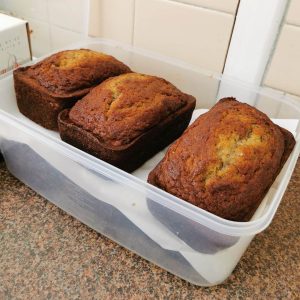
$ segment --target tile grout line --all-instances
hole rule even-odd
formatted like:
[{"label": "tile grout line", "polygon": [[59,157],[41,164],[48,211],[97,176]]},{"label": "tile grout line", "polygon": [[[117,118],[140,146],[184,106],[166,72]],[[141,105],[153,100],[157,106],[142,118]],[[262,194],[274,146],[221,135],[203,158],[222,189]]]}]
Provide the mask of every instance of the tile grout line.
[{"label": "tile grout line", "polygon": [[134,45],[134,41],[135,27],[135,21],[136,5],[136,0],[132,0],[133,2],[133,9],[132,24],[131,40],[131,45]]},{"label": "tile grout line", "polygon": [[291,23],[287,21],[283,24],[283,26],[282,27],[286,25],[287,25],[298,28],[300,31],[300,24]]},{"label": "tile grout line", "polygon": [[50,20],[49,5],[49,0],[45,0],[46,4],[47,20],[46,20],[48,25],[49,31],[48,30],[49,38],[50,49],[52,52],[53,48],[52,33]]},{"label": "tile grout line", "polygon": [[239,10],[240,0],[238,0],[238,5],[237,3],[236,11],[234,17],[234,19],[231,32],[227,48],[224,60],[222,71],[221,71],[223,75],[223,73],[225,68],[226,62],[228,55],[231,42],[233,35],[234,30],[236,23],[238,11]]},{"label": "tile grout line", "polygon": [[[287,24],[286,19],[287,13],[290,6],[290,2],[289,0],[287,4],[285,7],[284,15],[282,19],[281,20],[277,34],[271,49],[269,57],[265,67],[264,73],[261,79],[261,83],[259,83],[263,86],[266,80],[268,72],[270,67],[276,50],[278,45],[279,39],[282,33],[284,25],[286,25]],[[300,30],[300,27],[299,28]]]},{"label": "tile grout line", "polygon": [[208,7],[209,6],[198,5],[186,2],[187,1],[177,0],[165,0],[165,1],[178,3],[180,6],[180,4],[197,8],[202,9],[203,9],[216,12],[218,13],[222,13],[228,15],[234,16],[237,12],[238,6],[240,1],[238,0],[238,4],[236,8],[233,12],[229,12],[221,9]]}]

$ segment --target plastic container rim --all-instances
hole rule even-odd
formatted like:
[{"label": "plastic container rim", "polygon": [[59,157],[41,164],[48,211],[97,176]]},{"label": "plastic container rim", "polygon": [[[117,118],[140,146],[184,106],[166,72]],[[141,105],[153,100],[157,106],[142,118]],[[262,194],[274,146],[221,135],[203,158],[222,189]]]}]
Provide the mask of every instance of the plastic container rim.
[{"label": "plastic container rim", "polygon": [[[244,236],[254,235],[264,230],[271,222],[280,203],[280,200],[285,190],[294,169],[300,150],[300,143],[298,142],[293,151],[297,154],[290,157],[288,161],[289,167],[285,179],[280,182],[270,205],[266,212],[262,216],[255,220],[246,222],[239,222],[227,220],[195,206],[154,186],[140,179],[86,153],[60,140],[58,140],[46,132],[45,129],[29,124],[6,112],[0,108],[0,119],[39,140],[76,162],[94,171],[110,178],[120,183],[129,185],[133,188],[151,196],[151,201],[155,201],[171,210],[188,218],[217,232],[228,235],[237,236]],[[259,87],[228,77],[197,68],[185,62],[158,54],[148,50],[141,49],[136,47],[105,39],[90,39],[74,44],[59,50],[81,47],[83,43],[106,44],[110,46],[119,47],[129,51],[169,63],[175,66],[194,71],[202,75],[211,77],[215,79],[246,87],[259,94],[268,96],[285,103],[298,111],[300,117],[300,105],[293,98],[283,95],[274,94]],[[52,54],[48,54],[34,61],[29,62],[25,65],[30,65],[47,57]],[[9,79],[13,76],[11,70],[4,78],[0,78],[1,81]],[[300,132],[296,137],[297,142],[300,138]]]}]

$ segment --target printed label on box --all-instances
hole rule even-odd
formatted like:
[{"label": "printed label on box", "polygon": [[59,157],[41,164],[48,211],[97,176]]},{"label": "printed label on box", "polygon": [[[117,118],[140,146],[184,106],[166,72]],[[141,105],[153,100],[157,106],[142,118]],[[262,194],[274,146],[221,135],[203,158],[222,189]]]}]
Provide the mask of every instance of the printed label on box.
[{"label": "printed label on box", "polygon": [[[31,54],[28,35],[27,22],[14,18],[4,15],[0,14],[1,25],[0,28],[0,76],[7,72],[31,60]],[[4,22],[8,20],[11,22]],[[15,23],[13,22],[15,19]]]}]

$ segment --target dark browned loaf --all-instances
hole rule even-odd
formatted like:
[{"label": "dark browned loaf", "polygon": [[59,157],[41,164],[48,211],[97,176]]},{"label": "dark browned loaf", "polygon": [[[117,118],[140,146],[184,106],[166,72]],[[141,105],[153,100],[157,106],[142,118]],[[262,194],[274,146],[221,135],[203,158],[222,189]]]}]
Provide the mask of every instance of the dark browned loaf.
[{"label": "dark browned loaf", "polygon": [[284,164],[295,144],[294,138],[290,132],[274,124],[265,114],[246,104],[238,102],[233,98],[226,98],[221,100],[208,112],[199,117],[169,149],[162,160],[149,175],[148,182],[176,196],[210,212],[226,219],[238,221],[244,221],[249,219],[263,198]]},{"label": "dark browned loaf", "polygon": [[130,69],[112,56],[86,49],[80,49],[78,50],[68,50],[59,52],[32,66],[19,68],[14,73],[14,80],[17,102],[20,112],[33,121],[49,129],[57,130],[57,117],[59,112],[64,109],[71,106],[79,99],[86,95],[90,90],[93,87],[110,77],[130,72]]},{"label": "dark browned loaf", "polygon": [[180,136],[188,124],[195,106],[195,98],[183,93],[170,83],[163,79],[157,77],[135,73],[128,73],[107,80],[95,88],[86,96],[75,104],[71,110],[67,109],[59,114],[59,130],[62,139],[67,142],[101,159],[129,172],[134,170],[142,164],[149,158]]}]

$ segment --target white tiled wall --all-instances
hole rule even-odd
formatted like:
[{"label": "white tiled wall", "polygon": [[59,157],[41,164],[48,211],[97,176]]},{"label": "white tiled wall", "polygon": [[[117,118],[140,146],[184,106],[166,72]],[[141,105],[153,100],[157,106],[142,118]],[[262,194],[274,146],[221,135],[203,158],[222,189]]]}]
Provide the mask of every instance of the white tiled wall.
[{"label": "white tiled wall", "polygon": [[0,0],[0,8],[4,10],[6,10],[13,13],[18,16],[28,18],[28,17],[44,21],[46,20],[48,15],[46,1],[40,0]]},{"label": "white tiled wall", "polygon": [[291,0],[290,6],[288,12],[287,11],[286,21],[288,24],[292,24],[295,25],[300,26],[300,0]]},{"label": "white tiled wall", "polygon": [[80,40],[87,32],[88,4],[89,0],[7,0],[0,0],[0,9],[11,13],[14,15],[28,20],[32,33],[31,37],[32,45],[33,55],[37,57],[43,55],[66,45]]},{"label": "white tiled wall", "polygon": [[153,0],[136,0],[133,42],[135,46],[148,49],[170,56],[181,59],[185,61],[206,69],[218,72],[222,71],[232,28],[234,19],[232,15],[171,1]]},{"label": "white tiled wall", "polygon": [[92,36],[100,36],[104,38],[112,39],[120,41],[128,44],[132,43],[133,28],[134,14],[134,6],[135,0],[91,0],[91,4],[89,28],[90,28],[89,33]]},{"label": "white tiled wall", "polygon": [[86,7],[88,1],[84,0],[48,0],[49,21],[53,25],[72,31],[81,33],[84,29],[87,24],[85,18],[84,20]]},{"label": "white tiled wall", "polygon": [[58,49],[70,44],[80,41],[83,37],[83,33],[69,30],[58,26],[52,25],[50,25],[51,46],[52,49]]},{"label": "white tiled wall", "polygon": [[[89,33],[93,36],[98,36],[116,40],[148,49],[189,62],[202,68],[217,72],[222,72],[238,3],[239,0],[103,0],[0,0],[0,8],[28,20],[32,30],[32,47],[34,56],[39,56],[81,39],[87,31],[88,20],[89,16]],[[88,7],[91,11],[88,17]]]},{"label": "white tiled wall", "polygon": [[152,50],[189,62],[205,69],[217,72],[222,72],[238,3],[239,0],[102,0],[0,0],[0,9],[8,11],[19,17],[23,17],[29,21],[32,31],[32,47],[34,56],[40,56],[70,43],[80,40],[87,33],[88,17],[89,19],[89,35],[112,39]]},{"label": "white tiled wall", "polygon": [[264,84],[269,87],[285,91],[285,92],[300,96],[300,86],[299,82],[300,74],[300,0],[292,0],[289,7],[283,27],[279,36],[275,50],[268,69],[266,73]]},{"label": "white tiled wall", "polygon": [[36,18],[26,17],[30,25],[31,33],[31,45],[33,53],[33,56],[38,57],[45,54],[50,52],[52,49],[52,43],[50,39],[51,35],[50,34],[50,26],[47,22],[40,20]]},{"label": "white tiled wall", "polygon": [[234,14],[236,11],[238,4],[238,0],[176,0],[174,1],[185,3],[210,9],[220,11],[226,12],[232,14]]},{"label": "white tiled wall", "polygon": [[238,4],[238,0],[183,0],[179,1],[163,0],[91,0],[90,26],[89,31],[91,35],[113,39],[132,44],[138,47],[149,49],[160,53],[186,61],[202,68],[217,72],[222,72],[234,22],[236,9]]},{"label": "white tiled wall", "polygon": [[[125,0],[90,0],[90,12],[89,33],[93,36],[97,36],[120,41],[153,51],[185,61],[201,68],[215,72],[221,73],[223,69],[239,0]],[[204,81],[199,87],[205,96],[201,101],[205,104],[205,100],[209,102],[215,99],[218,89],[218,84],[209,85]]]},{"label": "white tiled wall", "polygon": [[277,47],[265,79],[265,83],[267,86],[286,91],[293,94],[300,96],[300,87],[299,83],[300,75],[300,27],[286,24],[284,25],[278,41]]}]

